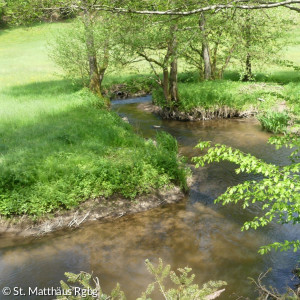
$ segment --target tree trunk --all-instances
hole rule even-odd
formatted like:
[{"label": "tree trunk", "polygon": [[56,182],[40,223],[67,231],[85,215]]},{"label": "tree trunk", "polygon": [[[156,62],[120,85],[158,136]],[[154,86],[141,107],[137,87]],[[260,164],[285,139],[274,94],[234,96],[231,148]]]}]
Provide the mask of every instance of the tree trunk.
[{"label": "tree trunk", "polygon": [[246,60],[246,65],[245,74],[243,78],[243,81],[249,81],[251,80],[253,76],[252,77],[252,72],[251,57],[250,53],[247,53]]},{"label": "tree trunk", "polygon": [[199,26],[203,36],[202,45],[202,56],[204,64],[204,79],[206,80],[210,80],[211,78],[211,65],[209,48],[207,40],[207,36],[205,26],[206,21],[205,20],[204,14],[202,13],[200,17],[199,24]]},{"label": "tree trunk", "polygon": [[[169,106],[175,106],[178,101],[178,92],[177,75],[178,71],[177,52],[177,43],[176,32],[178,28],[177,24],[170,26],[170,39],[168,43],[167,53],[164,58],[163,69],[163,79],[162,84],[164,95],[166,101]],[[170,73],[168,72],[170,67]]]},{"label": "tree trunk", "polygon": [[163,70],[163,83],[162,81],[164,95],[165,99],[168,104],[170,104],[170,99],[171,101],[169,91],[169,72],[167,67],[164,67]]},{"label": "tree trunk", "polygon": [[107,69],[108,68],[110,55],[109,50],[109,42],[108,37],[105,41],[104,52],[102,63],[100,67],[99,68],[99,73],[100,89],[101,91],[101,86],[104,76],[105,73]]},{"label": "tree trunk", "polygon": [[172,100],[173,104],[177,104],[179,100],[178,93],[178,82],[177,78],[178,70],[177,57],[175,57],[172,62],[171,64],[170,73],[170,82],[169,86],[171,102]]},{"label": "tree trunk", "polygon": [[170,51],[172,58],[172,60],[170,66],[169,90],[170,97],[170,99],[173,104],[177,104],[178,100],[178,90],[177,77],[178,71],[177,50],[177,44],[176,31],[178,30],[178,26],[177,24],[171,27],[172,36],[172,38],[169,48],[170,46]]},{"label": "tree trunk", "polygon": [[231,48],[227,56],[224,64],[221,68],[219,72],[219,78],[222,79],[223,77],[224,72],[228,65],[231,59],[232,55],[233,51],[234,52],[237,45],[235,43]]},{"label": "tree trunk", "polygon": [[252,79],[252,73],[251,56],[250,52],[251,40],[251,26],[249,12],[247,12],[246,23],[245,31],[246,45],[247,52],[245,66],[245,74],[242,80],[244,81],[248,81]]},{"label": "tree trunk", "polygon": [[96,51],[94,43],[94,35],[92,25],[91,15],[87,8],[86,10],[85,8],[84,15],[84,22],[85,36],[89,66],[90,76],[90,82],[89,87],[92,91],[102,97],[101,92],[101,82],[99,74],[98,65],[96,54]]},{"label": "tree trunk", "polygon": [[215,45],[213,53],[213,55],[211,67],[211,78],[213,79],[217,79],[218,75],[217,68],[217,55],[219,43],[220,42],[216,42]]}]

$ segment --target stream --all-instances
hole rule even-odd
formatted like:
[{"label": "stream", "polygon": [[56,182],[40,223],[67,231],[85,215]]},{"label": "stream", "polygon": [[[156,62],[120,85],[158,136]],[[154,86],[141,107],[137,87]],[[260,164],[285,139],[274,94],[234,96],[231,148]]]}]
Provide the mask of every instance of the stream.
[{"label": "stream", "polygon": [[[292,272],[299,256],[291,252],[275,252],[262,256],[257,253],[260,246],[275,241],[299,238],[300,230],[296,226],[272,224],[264,228],[241,232],[242,223],[253,218],[259,211],[259,205],[255,204],[245,211],[237,205],[223,206],[213,201],[229,187],[256,176],[234,173],[234,165],[229,163],[211,164],[197,170],[195,175],[197,179],[187,196],[179,203],[164,206],[144,212],[103,223],[95,222],[73,231],[58,232],[42,238],[28,238],[6,237],[1,239],[0,252],[0,286],[19,287],[26,289],[30,287],[58,287],[60,279],[65,279],[64,272],[92,272],[99,277],[102,288],[107,292],[114,288],[118,281],[125,292],[128,300],[135,300],[153,279],[147,271],[144,262],[147,258],[154,262],[160,257],[174,269],[186,266],[192,267],[196,277],[195,282],[201,285],[210,280],[227,280],[226,292],[219,299],[237,299],[240,295],[255,300],[255,288],[248,278],[257,278],[259,274],[272,268],[265,281],[266,285],[272,285],[282,291],[287,286],[293,287]],[[200,153],[194,147],[200,139],[207,140],[232,146],[255,155],[265,161],[280,164],[288,163],[287,155],[290,151],[285,149],[277,150],[266,142],[271,135],[260,129],[260,125],[253,119],[229,119],[193,122],[184,122],[163,120],[149,112],[141,110],[138,106],[151,100],[150,96],[127,100],[113,101],[112,109],[122,116],[126,116],[137,132],[146,138],[153,138],[158,130],[167,131],[178,140],[180,153],[190,158]],[[0,295],[0,299],[53,299],[53,297],[21,297]],[[153,299],[163,299],[155,293]]]}]

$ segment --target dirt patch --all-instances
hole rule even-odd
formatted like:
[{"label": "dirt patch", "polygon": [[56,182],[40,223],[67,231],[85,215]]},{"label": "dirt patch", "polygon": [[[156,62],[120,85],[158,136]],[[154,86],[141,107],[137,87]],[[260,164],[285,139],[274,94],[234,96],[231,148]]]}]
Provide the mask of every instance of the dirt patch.
[{"label": "dirt patch", "polygon": [[183,121],[194,121],[207,120],[219,118],[242,118],[254,116],[258,112],[256,108],[252,107],[248,109],[243,111],[231,108],[226,106],[214,109],[195,108],[188,112],[179,111],[178,109],[162,108],[158,106],[148,103],[142,103],[138,105],[139,109],[157,114],[164,119],[169,119]]},{"label": "dirt patch", "polygon": [[180,188],[177,187],[165,188],[161,190],[155,190],[151,193],[147,195],[138,196],[135,200],[130,200],[115,196],[108,199],[102,198],[91,199],[83,203],[75,209],[67,211],[61,211],[54,214],[46,216],[42,219],[35,221],[28,217],[28,216],[16,217],[10,219],[0,218],[0,235],[5,235],[6,234],[18,236],[41,236],[56,231],[69,228],[75,228],[85,223],[98,220],[99,221],[103,221],[112,220],[127,215],[144,211],[169,203],[174,203],[183,199],[184,195]]}]

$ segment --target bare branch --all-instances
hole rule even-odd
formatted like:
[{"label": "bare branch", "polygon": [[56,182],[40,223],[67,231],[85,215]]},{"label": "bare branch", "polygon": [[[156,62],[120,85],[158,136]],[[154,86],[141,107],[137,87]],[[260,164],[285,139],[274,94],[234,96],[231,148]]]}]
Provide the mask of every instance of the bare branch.
[{"label": "bare branch", "polygon": [[145,58],[146,61],[154,63],[161,67],[163,67],[163,64],[156,60],[152,58],[151,58],[145,54],[141,52],[137,52],[138,55],[144,58]]},{"label": "bare branch", "polygon": [[284,5],[285,7],[298,12],[300,13],[300,7],[297,7],[289,5]]}]

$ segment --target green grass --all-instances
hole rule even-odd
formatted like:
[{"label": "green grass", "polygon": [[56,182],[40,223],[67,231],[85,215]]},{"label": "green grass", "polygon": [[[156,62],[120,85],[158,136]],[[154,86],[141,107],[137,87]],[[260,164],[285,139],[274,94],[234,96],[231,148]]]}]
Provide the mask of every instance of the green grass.
[{"label": "green grass", "polygon": [[[61,72],[48,57],[46,44],[54,32],[69,23],[38,25],[29,29],[2,30],[0,37],[0,214],[8,216],[25,214],[38,216],[61,209],[74,207],[86,199],[101,196],[107,197],[116,193],[132,199],[137,195],[173,183],[186,187],[186,173],[178,159],[176,142],[168,135],[157,136],[158,146],[137,136],[129,125],[125,123],[115,114],[104,109],[101,101],[79,86],[66,79],[62,79]],[[269,111],[277,102],[285,100],[295,116],[299,116],[300,77],[298,72],[285,68],[270,66],[255,76],[257,82],[243,83],[239,81],[239,73],[232,71],[227,71],[223,80],[211,82],[198,82],[197,74],[193,72],[180,72],[179,77],[180,110],[189,111],[195,107],[214,108],[226,105],[240,109],[259,105],[262,110]],[[115,71],[104,79],[104,87],[108,92],[112,85],[122,85],[125,93],[150,92],[156,85],[145,63],[141,63],[137,69],[122,70],[122,76]],[[289,45],[285,57],[299,64],[299,45]],[[161,90],[155,90],[152,95],[160,105],[164,105]],[[258,102],[258,98],[264,98],[264,102]]]},{"label": "green grass", "polygon": [[288,124],[288,123],[290,119],[289,115],[285,112],[280,112],[268,111],[267,113],[261,114],[257,116],[257,117],[261,124],[262,128],[270,132],[277,133],[282,133],[286,132]]},{"label": "green grass", "polygon": [[[178,109],[187,112],[200,107],[206,109],[217,109],[225,106],[241,110],[249,108],[250,106],[255,107],[260,107],[262,110],[274,105],[278,99],[283,97],[281,87],[273,84],[259,84],[251,82],[247,83],[230,81],[228,80],[219,80],[215,81],[208,81],[193,83],[179,83],[178,87],[180,100]],[[162,106],[166,105],[163,96],[162,91],[156,89],[153,94],[154,100],[156,103]],[[264,99],[266,101],[259,102],[258,98]]]},{"label": "green grass", "polygon": [[[265,72],[258,72],[254,74],[254,81],[257,82],[277,83],[282,85],[291,83],[292,82],[296,83],[300,83],[300,72],[295,70],[281,70],[271,71],[271,70],[267,68]],[[240,81],[240,75],[238,72],[234,71],[226,71],[224,75],[224,80],[236,81]],[[300,55],[300,50],[299,52],[299,57]]]},{"label": "green grass", "polygon": [[186,171],[181,166],[172,137],[158,138],[157,147],[151,141],[147,141],[135,134],[133,128],[118,117],[115,113],[105,110],[103,102],[84,89],[54,74],[60,72],[47,57],[46,42],[53,29],[63,24],[46,24],[29,30],[23,29],[7,30],[0,35],[0,190],[0,214],[7,216],[27,214],[33,216],[39,216],[62,209],[68,209],[87,199],[102,196],[108,197],[114,194],[119,194],[128,198],[133,198],[137,195],[148,192],[153,188],[159,188],[171,184],[177,184],[186,189]]}]

